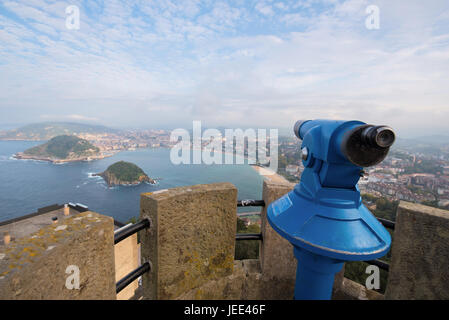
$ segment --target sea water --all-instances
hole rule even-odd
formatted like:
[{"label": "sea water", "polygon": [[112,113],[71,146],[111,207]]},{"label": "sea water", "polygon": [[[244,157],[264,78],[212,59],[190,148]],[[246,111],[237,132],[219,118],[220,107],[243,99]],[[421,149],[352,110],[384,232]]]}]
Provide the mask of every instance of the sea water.
[{"label": "sea water", "polygon": [[[119,221],[126,222],[131,218],[139,216],[140,194],[153,191],[181,186],[221,182],[230,182],[238,188],[238,199],[261,199],[263,178],[247,164],[239,165],[208,165],[202,164],[182,165],[173,165],[170,160],[170,149],[163,148],[147,149],[138,149],[134,151],[122,151],[111,157],[100,160],[55,164],[43,161],[13,159],[13,155],[44,142],[28,141],[0,141],[0,222],[34,212],[39,208],[54,204],[61,204],[70,202],[83,204],[93,211],[110,216]],[[150,178],[161,178],[156,185],[144,183],[136,186],[120,186],[108,187],[103,178],[92,175],[104,171],[110,165],[121,160],[134,163],[144,170]],[[258,211],[260,208],[243,208],[244,211]]]}]

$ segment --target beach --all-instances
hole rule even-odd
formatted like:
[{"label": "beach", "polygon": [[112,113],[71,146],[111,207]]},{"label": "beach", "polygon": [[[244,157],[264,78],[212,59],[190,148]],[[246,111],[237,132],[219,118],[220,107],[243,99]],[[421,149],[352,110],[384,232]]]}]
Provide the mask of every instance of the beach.
[{"label": "beach", "polygon": [[268,168],[256,165],[251,165],[252,168],[257,171],[260,175],[264,177],[264,179],[270,181],[270,182],[283,183],[290,183],[288,184],[292,183],[290,182],[282,176],[274,172]]}]

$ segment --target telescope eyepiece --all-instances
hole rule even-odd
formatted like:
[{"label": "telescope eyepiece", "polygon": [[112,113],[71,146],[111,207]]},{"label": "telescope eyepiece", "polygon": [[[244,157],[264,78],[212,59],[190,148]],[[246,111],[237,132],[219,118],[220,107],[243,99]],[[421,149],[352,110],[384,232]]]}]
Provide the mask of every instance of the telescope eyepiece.
[{"label": "telescope eyepiece", "polygon": [[365,128],[362,132],[362,141],[367,144],[371,146],[382,148],[388,148],[394,144],[395,138],[395,134],[392,128],[385,126],[372,126]]},{"label": "telescope eyepiece", "polygon": [[309,120],[299,120],[297,121],[296,122],[294,126],[294,132],[297,138],[301,140],[302,140],[302,137],[300,135],[300,128],[303,123]]},{"label": "telescope eyepiece", "polygon": [[389,149],[393,144],[395,140],[395,134],[392,128],[384,125],[377,126],[373,125],[361,125],[345,133],[341,146],[341,150],[348,160],[354,164],[361,167],[369,167],[378,164],[387,156]]}]

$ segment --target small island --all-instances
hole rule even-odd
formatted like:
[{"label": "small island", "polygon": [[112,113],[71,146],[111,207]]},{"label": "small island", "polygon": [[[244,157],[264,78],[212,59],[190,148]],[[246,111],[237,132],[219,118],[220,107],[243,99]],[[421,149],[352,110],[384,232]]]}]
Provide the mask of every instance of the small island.
[{"label": "small island", "polygon": [[94,174],[94,176],[100,176],[107,182],[108,186],[123,185],[137,185],[144,182],[152,184],[156,184],[156,181],[147,176],[143,170],[136,165],[132,163],[123,161],[119,161],[111,165],[102,173]]},{"label": "small island", "polygon": [[49,161],[55,163],[60,163],[78,161],[87,161],[106,158],[101,152],[99,148],[93,145],[88,141],[72,135],[61,135],[53,138],[44,144],[36,146],[14,155],[15,158],[20,159],[28,159],[45,161]]}]

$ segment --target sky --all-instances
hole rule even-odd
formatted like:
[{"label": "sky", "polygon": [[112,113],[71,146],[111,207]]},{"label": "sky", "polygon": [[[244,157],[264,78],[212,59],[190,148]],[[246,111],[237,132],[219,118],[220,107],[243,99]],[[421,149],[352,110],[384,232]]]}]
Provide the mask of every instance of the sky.
[{"label": "sky", "polygon": [[[127,128],[192,128],[192,120],[200,120],[207,127],[291,128],[297,119],[355,119],[369,123],[390,125],[402,136],[414,135],[449,134],[449,0],[341,1],[337,0],[271,1],[233,0],[229,1],[195,0],[169,1],[119,0],[94,1],[0,0],[0,125],[22,124],[46,121],[73,121]],[[66,11],[70,5],[79,9],[79,28],[74,28],[73,11]]]}]

